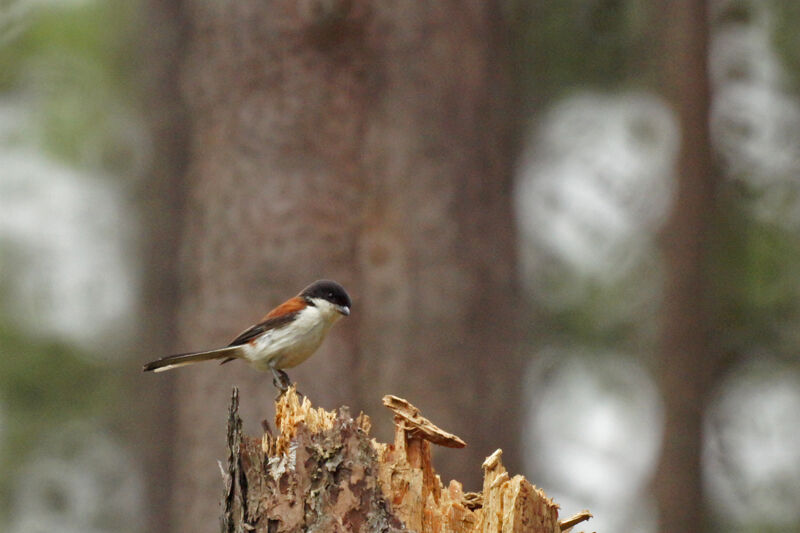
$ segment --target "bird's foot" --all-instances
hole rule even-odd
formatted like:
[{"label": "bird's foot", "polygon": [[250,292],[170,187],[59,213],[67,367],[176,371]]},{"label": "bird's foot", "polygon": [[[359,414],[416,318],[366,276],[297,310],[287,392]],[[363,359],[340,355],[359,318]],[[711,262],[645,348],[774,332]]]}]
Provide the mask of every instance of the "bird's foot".
[{"label": "bird's foot", "polygon": [[[272,369],[273,375],[273,384],[279,391],[276,397],[276,401],[284,394],[287,392],[292,383],[288,375],[285,371],[278,369]],[[304,395],[300,391],[295,388],[295,391],[299,398],[304,398]]]},{"label": "bird's foot", "polygon": [[285,393],[288,389],[291,384],[290,379],[287,373],[282,370],[273,368],[272,370],[273,376],[273,383],[276,388],[278,388],[281,394]]}]

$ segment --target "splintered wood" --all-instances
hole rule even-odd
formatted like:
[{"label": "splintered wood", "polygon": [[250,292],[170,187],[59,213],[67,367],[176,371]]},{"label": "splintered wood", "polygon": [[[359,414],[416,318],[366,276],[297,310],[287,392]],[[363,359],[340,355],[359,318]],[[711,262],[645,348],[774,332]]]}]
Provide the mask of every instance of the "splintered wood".
[{"label": "splintered wood", "polygon": [[561,523],[558,518],[558,507],[545,494],[519,475],[511,477],[503,466],[499,449],[483,462],[484,480],[482,493],[464,493],[460,483],[452,480],[445,488],[431,461],[431,444],[457,448],[467,446],[461,439],[439,428],[428,420],[410,403],[394,396],[384,396],[384,404],[394,413],[395,435],[393,444],[379,443],[369,438],[370,420],[363,414],[353,419],[345,407],[333,412],[313,408],[308,398],[300,399],[292,387],[276,404],[276,436],[268,432],[260,439],[243,436],[238,411],[238,393],[234,389],[228,427],[229,463],[225,478],[225,492],[222,531],[227,533],[248,531],[279,532],[309,531],[332,532],[361,532],[476,533],[556,533],[590,517],[588,513]]}]

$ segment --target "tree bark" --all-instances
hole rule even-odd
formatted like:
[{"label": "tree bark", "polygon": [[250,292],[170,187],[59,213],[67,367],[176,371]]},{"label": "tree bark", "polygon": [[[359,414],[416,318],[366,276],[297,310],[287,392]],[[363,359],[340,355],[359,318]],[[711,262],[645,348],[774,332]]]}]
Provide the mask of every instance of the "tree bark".
[{"label": "tree bark", "polygon": [[705,511],[701,467],[703,419],[714,366],[718,360],[718,349],[712,341],[714,318],[708,278],[709,246],[712,237],[718,179],[713,163],[709,127],[710,91],[707,63],[708,21],[705,2],[684,0],[663,3],[664,50],[663,61],[666,93],[680,121],[681,141],[677,165],[677,191],[673,211],[664,235],[663,247],[666,275],[664,290],[660,377],[665,407],[665,421],[663,447],[655,483],[661,531],[675,533],[704,530]]},{"label": "tree bark", "polygon": [[[186,351],[222,345],[270,308],[318,277],[340,281],[354,296],[353,315],[334,330],[317,354],[290,374],[302,390],[326,406],[344,404],[370,413],[387,389],[409,398],[468,441],[467,457],[442,460],[442,472],[476,486],[480,480],[479,460],[500,445],[510,466],[517,467],[517,418],[520,369],[514,354],[517,310],[513,223],[510,198],[514,131],[507,112],[511,101],[498,2],[395,4],[387,1],[343,0],[245,0],[210,2],[186,0],[182,14],[191,30],[181,76],[192,119],[188,217],[183,244],[180,349]],[[269,378],[235,362],[221,367],[211,364],[178,370],[177,475],[182,487],[176,494],[176,531],[207,531],[216,521],[219,481],[215,460],[223,456],[223,442],[216,437],[230,383],[241,386],[243,419],[253,430],[274,393]],[[378,425],[378,435],[389,435],[388,425]]]}]

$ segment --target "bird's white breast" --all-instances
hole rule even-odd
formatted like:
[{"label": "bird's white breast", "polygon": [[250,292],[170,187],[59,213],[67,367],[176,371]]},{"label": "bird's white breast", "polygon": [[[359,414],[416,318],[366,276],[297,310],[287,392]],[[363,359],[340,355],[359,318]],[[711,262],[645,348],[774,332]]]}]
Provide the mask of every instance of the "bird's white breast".
[{"label": "bird's white breast", "polygon": [[294,320],[289,324],[266,332],[244,347],[246,359],[257,369],[265,371],[274,368],[280,369],[293,367],[303,362],[317,350],[334,321],[325,312],[314,306],[308,306],[297,314]]}]

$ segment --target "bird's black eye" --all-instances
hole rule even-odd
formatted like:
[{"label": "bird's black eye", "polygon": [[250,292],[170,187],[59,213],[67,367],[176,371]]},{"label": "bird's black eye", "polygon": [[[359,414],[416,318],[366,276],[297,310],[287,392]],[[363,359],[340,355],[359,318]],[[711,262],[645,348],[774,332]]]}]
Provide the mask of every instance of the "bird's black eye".
[{"label": "bird's black eye", "polygon": [[333,292],[328,292],[327,296],[332,299],[333,299]]}]

